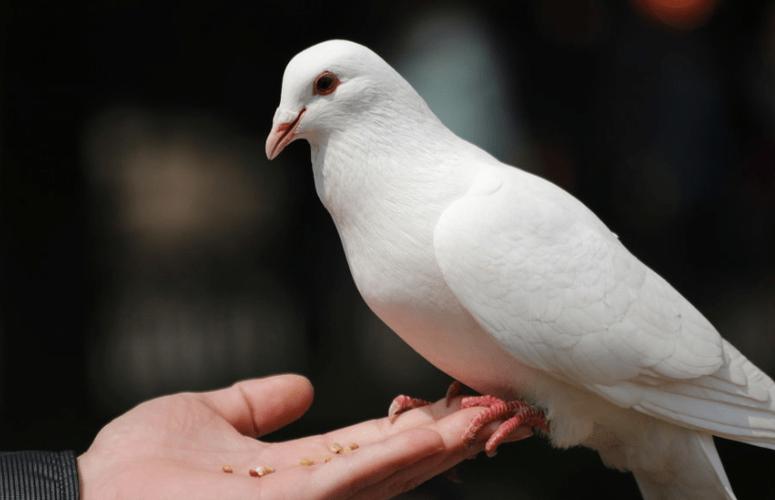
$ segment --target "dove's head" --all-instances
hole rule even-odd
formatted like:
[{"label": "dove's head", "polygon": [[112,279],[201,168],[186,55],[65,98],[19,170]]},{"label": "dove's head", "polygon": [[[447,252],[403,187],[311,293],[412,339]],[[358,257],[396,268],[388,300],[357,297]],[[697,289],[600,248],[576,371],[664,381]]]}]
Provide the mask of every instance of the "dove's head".
[{"label": "dove's head", "polygon": [[419,99],[425,107],[424,102],[397,72],[379,56],[368,48],[353,42],[341,40],[331,40],[312,46],[297,54],[288,64],[284,72],[280,104],[275,113],[271,131],[266,142],[266,154],[269,159],[275,158],[285,147],[296,139],[303,138],[313,143],[324,139],[333,132],[363,127],[367,116],[374,117],[375,107],[384,120],[386,110],[398,112],[394,102],[412,102]]}]

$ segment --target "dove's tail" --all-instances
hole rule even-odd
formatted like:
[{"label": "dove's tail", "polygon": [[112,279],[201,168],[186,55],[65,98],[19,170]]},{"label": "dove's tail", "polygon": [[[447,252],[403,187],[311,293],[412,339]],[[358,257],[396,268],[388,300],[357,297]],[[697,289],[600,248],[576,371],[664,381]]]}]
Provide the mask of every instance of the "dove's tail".
[{"label": "dove's tail", "polygon": [[[725,364],[715,373],[706,376],[674,382],[668,385],[649,387],[643,386],[639,401],[632,407],[638,411],[675,424],[728,439],[775,450],[775,382],[730,344],[724,340]],[[607,394],[608,388],[601,386],[596,386],[602,394]]]},{"label": "dove's tail", "polygon": [[735,497],[716,449],[711,435],[689,430],[684,430],[686,459],[679,470],[674,471],[670,474],[664,475],[642,471],[633,471],[641,492],[645,500],[682,500],[691,499],[718,500],[734,500]]}]

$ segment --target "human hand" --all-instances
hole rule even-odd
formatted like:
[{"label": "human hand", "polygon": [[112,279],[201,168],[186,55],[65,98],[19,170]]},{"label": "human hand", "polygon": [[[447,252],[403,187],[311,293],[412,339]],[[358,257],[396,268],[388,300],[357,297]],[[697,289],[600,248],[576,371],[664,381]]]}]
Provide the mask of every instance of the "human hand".
[{"label": "human hand", "polygon": [[[459,410],[459,399],[447,409],[444,401],[404,413],[393,424],[386,418],[368,421],[327,433],[283,442],[271,443],[253,439],[280,428],[298,418],[310,407],[313,395],[312,386],[306,378],[296,375],[280,375],[240,382],[228,388],[206,393],[183,393],[162,397],[143,403],[106,425],[98,434],[91,446],[78,460],[83,500],[127,498],[135,499],[178,498],[194,499],[355,498],[388,498],[409,490],[482,450],[484,441],[494,429],[485,430],[476,444],[468,448],[463,441],[464,430],[478,409]],[[358,443],[357,450],[334,454],[330,449],[333,443]],[[275,472],[259,478],[249,476],[248,470],[258,466],[272,467]],[[223,473],[222,466],[229,464],[234,473]],[[303,458],[314,461],[315,465],[300,465]]]}]

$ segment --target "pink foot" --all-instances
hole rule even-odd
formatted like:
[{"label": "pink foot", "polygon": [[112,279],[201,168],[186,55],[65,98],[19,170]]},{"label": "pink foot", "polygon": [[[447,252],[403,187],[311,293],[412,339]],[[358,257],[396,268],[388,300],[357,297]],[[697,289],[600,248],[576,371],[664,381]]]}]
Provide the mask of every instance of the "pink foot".
[{"label": "pink foot", "polygon": [[[431,404],[431,402],[423,399],[411,397],[406,395],[399,395],[393,399],[388,411],[388,416],[390,421],[394,421],[398,415],[409,410],[429,405]],[[462,389],[462,384],[457,381],[453,381],[449,386],[446,393],[446,405],[449,406],[453,398],[459,395]]]},{"label": "pink foot", "polygon": [[481,429],[490,423],[504,420],[488,440],[485,445],[485,450],[488,456],[493,457],[497,452],[498,446],[513,437],[525,438],[532,435],[532,431],[525,434],[520,434],[520,429],[526,428],[538,428],[546,432],[548,428],[543,411],[521,400],[505,401],[493,396],[486,395],[464,398],[461,403],[461,408],[480,407],[486,407],[470,423],[464,434],[465,442],[473,443]]}]

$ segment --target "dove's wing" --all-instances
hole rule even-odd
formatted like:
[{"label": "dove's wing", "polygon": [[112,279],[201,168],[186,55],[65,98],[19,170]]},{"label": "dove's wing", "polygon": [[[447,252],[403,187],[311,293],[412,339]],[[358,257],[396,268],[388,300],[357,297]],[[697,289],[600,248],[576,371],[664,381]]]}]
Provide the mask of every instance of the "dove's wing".
[{"label": "dove's wing", "polygon": [[467,194],[444,211],[435,229],[434,242],[437,259],[448,286],[479,323],[521,362],[576,385],[582,386],[619,405],[635,409],[686,426],[703,429],[769,447],[775,446],[775,384],[719,336],[713,326],[684,298],[663,279],[633,256],[589,209],[560,188],[540,178],[510,167],[486,167]]}]

